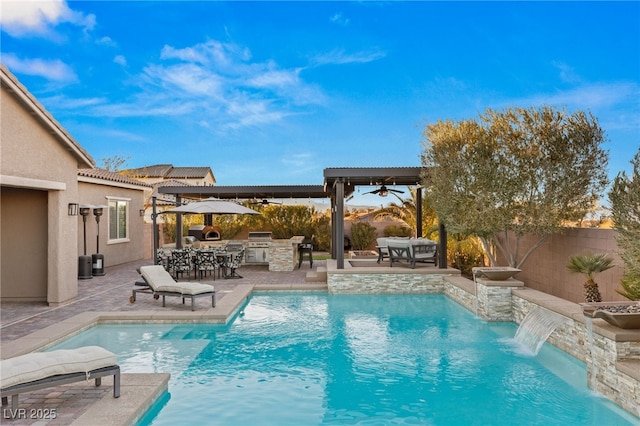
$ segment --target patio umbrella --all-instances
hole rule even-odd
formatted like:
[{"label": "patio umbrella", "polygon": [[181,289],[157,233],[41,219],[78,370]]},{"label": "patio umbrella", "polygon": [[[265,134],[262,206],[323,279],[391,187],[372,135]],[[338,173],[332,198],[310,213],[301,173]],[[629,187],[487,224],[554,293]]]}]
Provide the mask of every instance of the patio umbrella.
[{"label": "patio umbrella", "polygon": [[[169,213],[184,214],[260,214],[259,212],[241,205],[232,201],[211,198],[206,200],[192,202],[181,206],[159,212],[159,214]],[[155,208],[155,203],[154,206],[153,224],[154,232],[154,263],[157,264],[157,251],[158,243]],[[182,247],[182,242],[179,238],[176,242],[177,247]]]},{"label": "patio umbrella", "polygon": [[216,199],[204,199],[206,200],[191,202],[184,205],[163,211],[162,213],[172,213],[195,214],[260,214],[259,212],[231,201]]}]

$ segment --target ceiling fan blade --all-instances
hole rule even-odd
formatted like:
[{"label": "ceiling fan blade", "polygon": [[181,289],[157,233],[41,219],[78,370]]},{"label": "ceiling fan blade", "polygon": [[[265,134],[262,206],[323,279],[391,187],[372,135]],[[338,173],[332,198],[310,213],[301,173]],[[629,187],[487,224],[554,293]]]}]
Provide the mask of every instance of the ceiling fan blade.
[{"label": "ceiling fan blade", "polygon": [[396,193],[404,193],[404,191],[400,190],[393,189],[389,189],[388,191]]}]

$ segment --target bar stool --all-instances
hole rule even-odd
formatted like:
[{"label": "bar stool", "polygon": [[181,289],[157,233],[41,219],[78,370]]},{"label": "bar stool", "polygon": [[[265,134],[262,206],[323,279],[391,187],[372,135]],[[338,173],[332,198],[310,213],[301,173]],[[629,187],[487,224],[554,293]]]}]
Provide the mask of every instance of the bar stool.
[{"label": "bar stool", "polygon": [[299,263],[298,268],[300,268],[303,261],[304,255],[306,254],[310,263],[310,268],[314,267],[313,266],[313,235],[310,239],[306,239],[298,245],[298,255]]}]

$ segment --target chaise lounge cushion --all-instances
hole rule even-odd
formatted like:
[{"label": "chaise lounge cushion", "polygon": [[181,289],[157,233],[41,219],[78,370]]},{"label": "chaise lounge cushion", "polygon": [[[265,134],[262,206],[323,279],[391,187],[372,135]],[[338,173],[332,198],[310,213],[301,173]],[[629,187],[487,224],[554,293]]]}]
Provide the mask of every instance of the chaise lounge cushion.
[{"label": "chaise lounge cushion", "polygon": [[88,346],[75,349],[32,353],[0,361],[0,387],[4,389],[18,384],[22,384],[58,375],[82,372],[86,373],[97,369],[116,365],[117,361],[115,354],[99,346]]},{"label": "chaise lounge cushion", "polygon": [[140,269],[141,274],[154,292],[160,292],[175,293],[183,295],[194,295],[212,292],[214,291],[214,287],[208,284],[194,283],[176,282],[166,270],[160,265],[152,265],[148,266],[142,266]]}]

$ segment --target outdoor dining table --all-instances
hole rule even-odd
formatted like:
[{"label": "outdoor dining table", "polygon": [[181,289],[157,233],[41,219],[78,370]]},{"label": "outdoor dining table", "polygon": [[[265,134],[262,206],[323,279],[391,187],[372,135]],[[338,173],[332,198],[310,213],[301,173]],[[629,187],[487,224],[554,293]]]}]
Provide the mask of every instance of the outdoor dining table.
[{"label": "outdoor dining table", "polygon": [[218,279],[222,276],[226,278],[228,277],[227,264],[233,261],[233,256],[239,252],[233,251],[229,251],[217,249],[205,248],[207,249],[192,248],[188,249],[161,249],[158,253],[158,263],[164,266],[166,270],[172,270],[174,266],[174,262],[173,255],[174,251],[179,250],[183,251],[187,250],[191,252],[190,261],[190,270],[187,272],[189,277],[192,269],[197,277],[198,259],[198,253],[205,252],[212,252],[216,258],[220,266],[218,270]]}]

